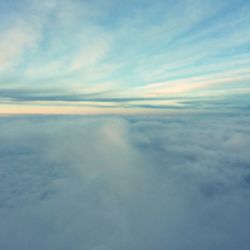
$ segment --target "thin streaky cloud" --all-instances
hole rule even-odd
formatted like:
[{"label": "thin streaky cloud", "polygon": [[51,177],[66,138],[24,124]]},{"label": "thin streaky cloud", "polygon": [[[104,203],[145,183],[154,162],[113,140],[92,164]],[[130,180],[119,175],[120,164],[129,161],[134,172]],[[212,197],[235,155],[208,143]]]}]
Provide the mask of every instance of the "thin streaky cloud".
[{"label": "thin streaky cloud", "polygon": [[[209,93],[212,88],[213,92],[224,90],[225,94],[235,92],[235,96],[242,88],[243,83],[246,88],[250,86],[249,73],[250,63],[249,59],[250,43],[249,27],[250,21],[250,3],[242,0],[218,1],[191,0],[179,1],[159,1],[154,4],[150,1],[136,2],[132,1],[122,2],[102,0],[90,2],[82,0],[71,1],[67,0],[59,1],[37,1],[25,0],[21,2],[15,1],[0,2],[0,16],[1,20],[0,29],[0,88],[1,92],[0,103],[5,103],[7,98],[15,107],[19,101],[29,102],[29,107],[33,102],[42,101],[52,104],[56,101],[68,102],[80,101],[84,102],[87,95],[96,95],[89,101],[98,103],[99,101],[116,103],[118,106],[123,102],[133,98],[138,99],[148,98],[143,105],[149,107],[155,105],[150,97],[181,98],[202,96],[205,92]],[[15,89],[19,91],[23,89],[27,94],[19,92],[18,96],[13,95]],[[6,89],[13,89],[13,93],[7,96]],[[34,96],[29,91],[38,91]],[[53,92],[58,88],[58,93]]]}]

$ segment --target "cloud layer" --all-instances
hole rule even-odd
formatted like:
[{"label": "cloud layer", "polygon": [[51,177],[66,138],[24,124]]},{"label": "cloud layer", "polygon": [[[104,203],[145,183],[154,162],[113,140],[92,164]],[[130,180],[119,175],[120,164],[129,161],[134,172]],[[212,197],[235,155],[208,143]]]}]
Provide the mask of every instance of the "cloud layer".
[{"label": "cloud layer", "polygon": [[216,115],[196,115],[158,117],[133,117],[129,118],[113,117],[94,118],[45,116],[15,117],[1,117],[0,125],[0,248],[7,250],[20,249],[55,250],[70,249],[77,250],[88,249],[93,250],[127,249],[136,250],[141,249],[212,250],[231,250],[238,249],[245,250],[249,249],[250,169],[250,158],[249,154],[250,142],[249,115],[244,114]]}]

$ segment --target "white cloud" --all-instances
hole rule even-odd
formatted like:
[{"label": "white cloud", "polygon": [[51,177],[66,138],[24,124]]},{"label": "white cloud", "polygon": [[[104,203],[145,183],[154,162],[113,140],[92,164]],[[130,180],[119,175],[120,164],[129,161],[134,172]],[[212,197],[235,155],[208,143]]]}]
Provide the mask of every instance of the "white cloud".
[{"label": "white cloud", "polygon": [[0,67],[2,71],[11,67],[17,65],[20,60],[21,56],[23,56],[24,52],[35,47],[40,35],[40,34],[33,26],[33,25],[24,20],[18,20],[9,28],[0,35],[0,48],[1,52],[0,57]]},{"label": "white cloud", "polygon": [[108,50],[110,46],[107,40],[105,39],[100,40],[102,41],[95,41],[91,43],[84,48],[80,51],[77,54],[73,59],[69,67],[70,72],[71,71],[77,71],[82,70],[91,69],[92,66],[97,67],[98,65],[101,61],[107,54]]},{"label": "white cloud", "polygon": [[28,247],[34,249],[61,249],[100,249],[104,250],[117,249],[186,249],[190,250],[233,249],[249,250],[249,229],[250,159],[248,149],[250,145],[249,130],[249,117],[243,114],[231,114],[230,116],[196,115],[175,116],[162,118],[125,118],[35,117],[2,117],[0,121],[0,245],[1,249],[24,249]]}]

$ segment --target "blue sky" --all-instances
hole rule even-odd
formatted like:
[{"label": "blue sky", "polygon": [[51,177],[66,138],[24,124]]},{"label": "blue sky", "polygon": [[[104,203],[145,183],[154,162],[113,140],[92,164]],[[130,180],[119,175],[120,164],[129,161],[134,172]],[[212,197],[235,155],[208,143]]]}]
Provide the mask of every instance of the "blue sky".
[{"label": "blue sky", "polygon": [[149,113],[176,112],[189,110],[245,108],[249,107],[250,77],[250,2],[241,0],[219,1],[190,0],[178,1],[119,1],[105,0],[101,1],[63,0],[40,1],[36,0],[9,1],[3,0],[0,5],[0,113],[74,113],[79,114],[114,113]]}]

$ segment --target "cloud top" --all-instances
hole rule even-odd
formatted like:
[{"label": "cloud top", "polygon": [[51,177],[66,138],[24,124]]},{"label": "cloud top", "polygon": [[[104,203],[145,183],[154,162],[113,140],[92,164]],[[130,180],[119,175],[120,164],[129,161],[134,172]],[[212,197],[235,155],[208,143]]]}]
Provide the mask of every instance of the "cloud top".
[{"label": "cloud top", "polygon": [[241,114],[229,115],[199,115],[171,116],[163,118],[155,117],[132,117],[128,118],[112,117],[95,118],[87,117],[39,117],[35,116],[23,117],[1,117],[0,122],[0,219],[0,249],[6,249],[75,249],[99,249],[103,250],[116,249],[178,249],[231,250],[237,249],[247,250],[249,246],[249,218],[250,166],[249,149],[250,145],[249,116]]}]

